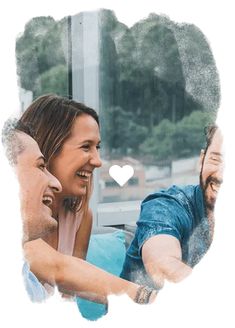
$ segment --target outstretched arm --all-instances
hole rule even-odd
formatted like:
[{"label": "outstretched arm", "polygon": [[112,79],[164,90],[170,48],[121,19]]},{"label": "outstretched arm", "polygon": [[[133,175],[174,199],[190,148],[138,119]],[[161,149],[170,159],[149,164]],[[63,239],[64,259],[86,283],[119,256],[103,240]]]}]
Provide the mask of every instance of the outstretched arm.
[{"label": "outstretched arm", "polygon": [[177,282],[182,280],[190,274],[192,270],[190,267],[182,262],[182,256],[181,247],[178,239],[170,235],[164,234],[160,234],[155,236],[148,239],[144,244],[142,248],[142,256],[143,262],[147,272],[152,278],[155,283],[159,286],[163,286],[165,278],[170,281]]},{"label": "outstretched arm", "polygon": [[[47,282],[53,285],[59,285],[63,290],[74,292],[79,296],[91,300],[103,303],[107,303],[107,296],[113,294],[117,295],[125,293],[134,300],[139,286],[135,284],[110,274],[92,265],[81,259],[64,255],[56,251],[40,238],[39,239],[25,243],[24,246],[25,256],[30,266],[30,270],[43,282]],[[150,302],[155,298],[156,294],[152,292]]]}]

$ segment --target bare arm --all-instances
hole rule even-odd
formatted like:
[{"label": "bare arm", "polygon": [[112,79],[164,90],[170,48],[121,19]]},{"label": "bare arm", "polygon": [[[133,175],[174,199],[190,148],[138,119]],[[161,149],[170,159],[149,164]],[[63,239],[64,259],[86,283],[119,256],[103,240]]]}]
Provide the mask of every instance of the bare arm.
[{"label": "bare arm", "polygon": [[[135,299],[136,293],[139,286],[135,284],[112,275],[92,265],[81,259],[64,255],[56,251],[41,239],[37,239],[37,240],[25,243],[24,248],[26,259],[30,265],[30,269],[38,278],[40,280],[54,285],[57,284],[64,289],[75,292],[79,296],[92,300],[103,303],[107,302],[107,296],[111,294],[117,295],[125,292],[130,298]],[[151,300],[155,298],[156,294],[153,294]]]},{"label": "bare arm", "polygon": [[92,213],[90,209],[89,209],[86,215],[82,220],[81,224],[77,232],[75,242],[73,254],[73,256],[83,259],[86,259],[86,256],[89,243],[92,225]]},{"label": "bare arm", "polygon": [[182,262],[182,256],[181,247],[178,239],[170,235],[165,234],[161,234],[150,238],[144,244],[142,248],[142,256],[143,262],[147,272],[152,278],[157,285],[162,286],[165,279],[170,280],[168,281],[178,282],[182,280],[191,273],[192,269],[187,265]]}]

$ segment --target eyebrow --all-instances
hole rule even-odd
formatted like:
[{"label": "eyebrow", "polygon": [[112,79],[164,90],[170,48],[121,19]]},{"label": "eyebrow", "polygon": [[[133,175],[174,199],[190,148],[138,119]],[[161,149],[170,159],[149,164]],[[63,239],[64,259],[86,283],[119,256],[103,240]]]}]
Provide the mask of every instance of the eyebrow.
[{"label": "eyebrow", "polygon": [[[92,140],[85,140],[80,143],[86,143],[86,142],[90,143],[94,143],[94,141]],[[96,143],[99,144],[101,143],[101,140],[100,140]]]},{"label": "eyebrow", "polygon": [[42,155],[38,157],[37,160],[37,161],[42,160],[45,162],[46,162],[46,160],[44,156]]}]

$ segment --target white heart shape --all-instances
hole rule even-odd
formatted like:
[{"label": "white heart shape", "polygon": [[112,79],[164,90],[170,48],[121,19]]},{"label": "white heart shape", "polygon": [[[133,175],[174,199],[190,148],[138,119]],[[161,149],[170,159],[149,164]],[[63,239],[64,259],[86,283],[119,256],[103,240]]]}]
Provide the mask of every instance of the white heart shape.
[{"label": "white heart shape", "polygon": [[129,165],[125,165],[122,167],[121,167],[118,165],[114,165],[110,167],[109,171],[109,175],[121,186],[122,186],[132,177],[134,173],[134,168]]}]

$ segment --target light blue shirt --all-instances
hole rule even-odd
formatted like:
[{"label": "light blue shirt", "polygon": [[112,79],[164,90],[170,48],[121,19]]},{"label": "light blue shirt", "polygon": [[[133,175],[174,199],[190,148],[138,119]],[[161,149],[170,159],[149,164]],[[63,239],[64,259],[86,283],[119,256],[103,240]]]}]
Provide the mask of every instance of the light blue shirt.
[{"label": "light blue shirt", "polygon": [[22,272],[26,289],[29,296],[32,302],[41,302],[45,300],[48,296],[48,294],[46,290],[43,286],[39,281],[35,275],[30,271],[30,268],[27,262],[25,262],[23,266]]}]

